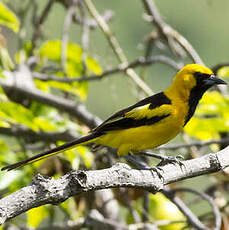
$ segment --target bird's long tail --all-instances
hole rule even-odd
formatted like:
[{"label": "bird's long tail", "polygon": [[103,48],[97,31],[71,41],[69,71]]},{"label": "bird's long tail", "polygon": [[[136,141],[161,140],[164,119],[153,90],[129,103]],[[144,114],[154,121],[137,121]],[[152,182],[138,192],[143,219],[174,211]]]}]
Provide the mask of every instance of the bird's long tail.
[{"label": "bird's long tail", "polygon": [[97,133],[93,133],[86,136],[80,138],[71,142],[61,145],[45,152],[39,154],[25,160],[7,166],[2,168],[1,170],[5,170],[9,171],[23,166],[29,164],[30,164],[43,159],[67,150],[69,150],[81,144],[86,144],[94,141],[99,135],[95,134]]}]

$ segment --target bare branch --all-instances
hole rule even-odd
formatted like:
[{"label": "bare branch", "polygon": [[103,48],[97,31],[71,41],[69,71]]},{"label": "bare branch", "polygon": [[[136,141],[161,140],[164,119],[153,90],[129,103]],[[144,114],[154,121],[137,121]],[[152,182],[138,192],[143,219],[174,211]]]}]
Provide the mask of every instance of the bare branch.
[{"label": "bare branch", "polygon": [[[112,48],[116,56],[122,65],[126,66],[127,64],[128,66],[128,61],[123,51],[116,38],[113,34],[108,25],[97,11],[94,5],[91,0],[84,0],[85,3],[88,9],[91,14],[95,19],[106,37]],[[152,95],[152,91],[144,81],[137,75],[133,69],[129,68],[125,70],[126,75],[130,77],[143,92],[147,95]]]},{"label": "bare branch", "polygon": [[[213,199],[208,194],[198,191],[194,189],[186,188],[176,188],[169,191],[167,193],[168,197],[170,197],[170,199],[174,200],[178,199],[173,195],[178,192],[187,192],[192,193],[198,196],[203,200],[206,200],[212,207],[213,212],[215,217],[215,226],[214,230],[220,230],[221,228],[221,217],[220,212]],[[198,228],[201,230],[206,230],[206,228]],[[182,210],[180,211],[183,211],[183,208],[182,207],[178,207]]]},{"label": "bare branch", "polygon": [[153,0],[143,0],[143,3],[145,7],[148,14],[152,16],[153,19],[152,22],[155,26],[156,25],[160,32],[168,42],[170,46],[172,51],[176,53],[180,53],[178,44],[182,46],[190,56],[193,60],[195,62],[200,64],[204,64],[197,52],[187,40],[186,38],[185,38],[169,25],[163,21],[163,20],[159,13]]},{"label": "bare branch", "polygon": [[186,217],[189,223],[197,229],[200,230],[210,230],[210,229],[203,225],[195,215],[189,208],[179,197],[175,195],[177,191],[178,192],[182,192],[180,191],[187,192],[191,192],[201,197],[201,199],[207,200],[213,208],[213,212],[215,213],[215,226],[214,230],[220,230],[221,220],[221,219],[218,207],[215,204],[211,197],[206,194],[200,192],[196,190],[185,188],[170,189],[166,188],[164,189],[163,189],[162,193],[175,204]]},{"label": "bare branch", "polygon": [[27,142],[41,141],[53,143],[57,142],[58,140],[67,141],[65,142],[71,141],[74,139],[79,138],[79,136],[75,132],[68,130],[67,130],[63,132],[40,132],[42,131],[36,132],[24,126],[14,126],[10,128],[2,127],[0,127],[0,134],[6,135],[8,136],[21,137],[29,141]]},{"label": "bare branch", "polygon": [[177,63],[168,57],[161,55],[157,56],[153,56],[149,58],[145,59],[144,57],[140,57],[135,61],[126,66],[120,65],[116,68],[109,70],[105,71],[101,74],[88,76],[74,77],[73,78],[67,77],[62,78],[54,75],[50,75],[39,73],[37,72],[33,73],[33,77],[40,80],[45,81],[55,81],[68,83],[77,82],[90,81],[101,80],[106,77],[110,77],[117,73],[121,72],[125,72],[127,69],[131,68],[135,68],[141,66],[146,66],[150,65],[154,63],[162,63],[167,65],[171,67],[176,70],[178,70],[183,67],[183,65],[179,63]]},{"label": "bare branch", "polygon": [[78,1],[79,0],[73,0],[71,5],[68,7],[65,18],[63,25],[62,34],[62,39],[61,56],[61,61],[62,67],[65,73],[66,54],[67,50],[68,36],[69,30],[72,20],[72,18],[74,14],[76,9],[76,5]]},{"label": "bare branch", "polygon": [[32,39],[32,48],[35,48],[37,45],[37,41],[39,38],[41,34],[41,28],[49,13],[53,4],[56,1],[54,0],[49,0],[47,4],[41,14],[39,18],[33,18],[34,26],[34,31]]},{"label": "bare branch", "polygon": [[[111,10],[106,10],[102,16],[101,14],[101,16],[105,22],[110,22],[112,19],[114,15],[113,11]],[[87,19],[87,21],[86,22],[90,30],[91,29],[96,29],[98,26],[98,22],[97,24],[96,20],[92,19]],[[74,14],[73,17],[73,22],[74,22],[81,25],[83,24],[83,19],[76,14]]]},{"label": "bare branch", "polygon": [[223,138],[221,139],[214,139],[207,141],[199,141],[188,143],[176,144],[172,145],[171,143],[171,145],[167,145],[161,146],[156,149],[160,150],[175,150],[183,148],[189,148],[193,146],[197,147],[201,147],[208,146],[212,144],[229,144],[229,138]]},{"label": "bare branch", "polygon": [[[47,94],[35,88],[32,89],[27,87],[27,88],[23,87],[23,85],[16,84],[13,82],[7,79],[0,79],[0,85],[6,89],[10,92],[18,93],[23,97],[34,100],[43,104],[45,104],[54,107],[71,115],[75,117],[80,121],[85,124],[91,129],[97,126],[101,123],[101,120],[97,117],[88,112],[84,105],[80,104],[76,104],[76,103],[70,100],[57,96],[51,94]],[[15,73],[7,72],[8,77],[9,76],[13,74]]]},{"label": "bare branch", "polygon": [[162,178],[156,173],[150,170],[140,170],[132,169],[126,164],[119,163],[110,168],[100,170],[82,171],[73,171],[55,180],[50,178],[44,178],[43,176],[39,175],[34,178],[31,184],[10,195],[5,197],[0,200],[0,224],[32,208],[47,204],[57,204],[64,201],[70,197],[78,195],[81,193],[102,189],[120,187],[131,187],[145,189],[154,192],[160,191],[166,185],[176,181],[180,181],[189,178],[202,175],[220,171],[229,165],[229,146],[219,152],[206,155],[197,159],[188,160],[183,162],[183,166],[171,164],[166,165],[161,167],[161,174]]}]

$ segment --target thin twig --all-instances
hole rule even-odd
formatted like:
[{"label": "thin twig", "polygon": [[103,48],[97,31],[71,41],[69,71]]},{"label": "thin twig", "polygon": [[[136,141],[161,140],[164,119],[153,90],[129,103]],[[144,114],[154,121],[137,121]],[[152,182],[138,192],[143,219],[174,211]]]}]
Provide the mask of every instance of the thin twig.
[{"label": "thin twig", "polygon": [[229,138],[225,138],[221,139],[218,139],[220,140],[214,139],[207,141],[199,141],[188,143],[177,144],[171,145],[167,145],[161,146],[156,149],[161,150],[175,150],[183,148],[189,148],[193,146],[200,147],[208,146],[212,144],[224,144],[229,143]]},{"label": "thin twig", "polygon": [[199,230],[207,230],[205,226],[201,223],[194,213],[189,209],[181,199],[172,192],[174,190],[167,189],[163,189],[162,193],[178,207],[181,212],[185,215],[189,223],[194,227]]},{"label": "thin twig", "polygon": [[[104,21],[106,22],[110,22],[112,19],[114,15],[113,11],[111,10],[106,10],[103,15],[101,15]],[[98,26],[98,24],[95,19],[87,19],[87,22],[86,22],[90,30],[91,29],[96,29]],[[73,18],[73,22],[74,22],[81,25],[83,24],[83,19],[76,14],[74,14]]]},{"label": "thin twig", "polygon": [[128,196],[127,190],[125,188],[121,188],[120,189],[119,188],[120,194],[124,201],[126,206],[128,207],[130,214],[132,217],[134,221],[134,223],[140,223],[140,217],[138,213],[134,208],[131,202],[131,201]]},{"label": "thin twig", "polygon": [[169,25],[163,21],[163,20],[154,2],[154,0],[142,0],[146,10],[148,14],[152,16],[153,18],[152,23],[157,26],[157,27],[159,31],[167,40],[172,50],[178,53],[180,52],[176,43],[177,43],[182,46],[193,60],[195,62],[200,64],[204,64],[197,52],[187,40],[186,38],[185,38]]},{"label": "thin twig", "polygon": [[[91,14],[95,19],[106,37],[111,46],[111,47],[116,55],[116,56],[122,65],[126,66],[128,65],[128,61],[125,55],[116,38],[113,34],[108,25],[97,11],[94,5],[91,0],[84,0],[85,3],[88,9]],[[152,91],[148,86],[135,72],[132,68],[127,68],[125,71],[126,75],[130,77],[143,92],[147,95],[152,95]]]},{"label": "thin twig", "polygon": [[85,75],[87,71],[87,53],[89,46],[89,32],[88,17],[86,9],[86,7],[83,1],[80,1],[79,3],[79,7],[82,17],[81,15],[82,21],[82,33],[81,40],[83,51],[81,58],[83,67],[82,75]]},{"label": "thin twig", "polygon": [[55,81],[69,83],[76,82],[91,81],[100,80],[106,77],[109,77],[115,74],[120,72],[124,72],[128,69],[131,68],[135,68],[141,66],[146,66],[150,65],[154,63],[162,63],[167,65],[171,67],[176,70],[178,70],[182,68],[182,64],[178,63],[177,63],[168,57],[161,55],[157,55],[159,56],[153,56],[147,59],[143,58],[145,57],[140,57],[135,61],[126,66],[120,65],[117,67],[113,69],[105,71],[101,74],[93,75],[89,76],[73,77],[74,78],[67,77],[63,77],[63,78],[53,75],[49,75],[36,72],[33,73],[33,77],[40,80],[45,81]]},{"label": "thin twig", "polygon": [[33,19],[34,23],[34,31],[31,42],[32,42],[32,48],[34,49],[37,45],[37,41],[40,37],[41,33],[41,28],[49,13],[53,4],[56,1],[54,0],[49,0],[47,4],[41,14],[39,18],[35,18]]},{"label": "thin twig", "polygon": [[[213,213],[215,217],[215,226],[214,230],[220,230],[221,228],[221,217],[220,212],[214,201],[210,196],[205,193],[198,191],[194,189],[188,188],[176,188],[171,190],[170,189],[170,193],[174,193],[174,194],[178,192],[186,192],[193,193],[197,195],[208,202],[212,207]],[[206,228],[202,229],[205,230],[206,230]]]},{"label": "thin twig", "polygon": [[70,130],[67,130],[63,132],[46,132],[40,131],[36,132],[24,126],[14,126],[10,128],[2,127],[0,127],[0,134],[10,136],[19,137],[23,137],[28,142],[32,143],[35,141],[42,141],[52,143],[54,143],[61,140],[62,141],[67,141],[65,142],[71,141],[77,138],[79,138],[79,134],[78,136],[77,133]]},{"label": "thin twig", "polygon": [[67,52],[67,48],[69,31],[73,16],[75,12],[77,2],[79,1],[77,0],[73,0],[71,6],[70,4],[67,10],[63,25],[62,33],[62,37],[61,54],[61,64],[64,71],[65,73],[66,68],[65,68]]}]

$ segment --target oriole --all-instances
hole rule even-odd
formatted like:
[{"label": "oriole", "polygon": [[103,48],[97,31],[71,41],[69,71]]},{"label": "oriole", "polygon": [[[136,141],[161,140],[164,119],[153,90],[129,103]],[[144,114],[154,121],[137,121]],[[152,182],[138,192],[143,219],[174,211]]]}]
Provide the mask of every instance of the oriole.
[{"label": "oriole", "polygon": [[90,134],[82,137],[69,143],[64,144],[55,148],[25,160],[2,168],[2,170],[11,170],[48,157],[53,155],[73,148],[79,145],[85,144],[93,142],[99,145],[108,146],[116,149],[119,156],[127,155],[129,153],[137,154],[140,150],[152,149],[165,143],[175,137],[183,128],[193,115],[197,105],[202,96],[211,86],[219,84],[226,84],[226,82],[220,79],[207,67],[196,64],[189,64],[182,68],[176,75],[170,87],[162,92],[146,98],[140,101],[135,104],[120,111],[111,116],[96,128],[92,130]]}]

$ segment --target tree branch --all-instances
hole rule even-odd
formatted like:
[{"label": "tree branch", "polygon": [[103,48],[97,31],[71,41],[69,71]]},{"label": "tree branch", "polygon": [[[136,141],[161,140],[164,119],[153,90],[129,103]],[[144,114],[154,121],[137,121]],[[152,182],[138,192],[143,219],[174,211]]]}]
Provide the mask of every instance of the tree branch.
[{"label": "tree branch", "polygon": [[[162,17],[159,13],[157,8],[153,0],[142,0],[146,10],[149,15],[152,16],[152,20],[151,20],[154,25],[156,25],[159,31],[162,35],[168,42],[168,44],[173,52],[177,54],[180,54],[180,48],[183,47],[186,52],[187,52],[194,62],[198,63],[203,65],[203,62],[197,52],[187,40],[186,38],[185,38],[169,25],[163,21]],[[180,46],[177,45],[179,44]]]},{"label": "tree branch", "polygon": [[[70,100],[57,96],[50,94],[45,93],[35,88],[32,89],[27,87],[23,87],[23,85],[15,84],[12,79],[15,79],[14,78],[13,74],[15,74],[10,72],[5,72],[3,73],[7,75],[7,80],[5,79],[0,79],[0,84],[2,87],[10,92],[18,93],[21,97],[25,97],[25,98],[34,100],[40,103],[48,105],[54,107],[71,115],[75,117],[81,122],[87,125],[91,129],[97,126],[101,123],[101,120],[97,117],[93,115],[88,111],[87,110],[84,105],[80,104],[76,104],[76,103]],[[11,76],[12,78],[11,80],[10,78]]]},{"label": "tree branch", "polygon": [[63,132],[41,132],[43,131],[36,132],[30,129],[25,126],[19,125],[21,126],[13,126],[9,128],[4,127],[0,127],[0,134],[7,135],[7,136],[22,137],[30,142],[39,141],[43,141],[47,142],[54,143],[59,140],[68,142],[80,137],[76,133],[71,130],[67,130]]},{"label": "tree branch", "polygon": [[212,144],[224,144],[228,145],[229,143],[229,138],[223,138],[221,139],[214,139],[207,141],[197,141],[188,143],[174,144],[164,145],[157,148],[157,150],[175,150],[183,148],[189,148],[193,146],[197,147],[201,147],[208,146]]},{"label": "tree branch", "polygon": [[73,78],[67,77],[62,78],[54,75],[49,75],[37,72],[33,73],[33,77],[40,80],[45,81],[55,81],[68,83],[77,82],[90,81],[101,80],[105,78],[106,77],[110,77],[117,73],[121,72],[125,72],[127,69],[131,68],[135,68],[141,66],[147,66],[156,63],[162,63],[167,65],[171,67],[176,70],[178,70],[183,67],[183,65],[179,63],[177,63],[173,60],[168,57],[161,55],[157,55],[159,56],[153,56],[146,59],[143,57],[139,57],[138,59],[127,65],[126,66],[120,65],[116,68],[105,71],[101,74],[88,76],[74,77]]},{"label": "tree branch", "polygon": [[[37,44],[37,40],[39,39],[41,34],[41,30],[42,26],[48,15],[55,1],[56,0],[49,0],[47,4],[41,14],[39,18],[33,18],[34,28],[34,32],[32,38],[32,49],[36,48]],[[35,10],[36,12],[36,9]]]},{"label": "tree branch", "polygon": [[[90,0],[84,0],[86,7],[87,5],[88,10],[93,17],[94,17],[107,39],[110,44],[111,47],[119,61],[119,62],[125,66],[128,65],[128,61],[127,58],[124,53],[116,38],[110,29],[108,25],[97,11],[92,1]],[[127,76],[131,78],[142,91],[147,95],[151,95],[152,93],[152,91],[148,86],[136,73],[132,68],[128,68],[125,72]]]},{"label": "tree branch", "polygon": [[67,46],[69,38],[69,31],[73,16],[76,10],[77,0],[73,0],[71,5],[68,6],[66,14],[63,25],[62,34],[61,54],[61,64],[64,71],[65,73],[66,68],[65,68],[67,52]]},{"label": "tree branch", "polygon": [[9,219],[14,217],[32,208],[47,204],[57,204],[64,201],[70,197],[78,195],[82,193],[102,189],[120,187],[131,187],[144,189],[155,193],[161,190],[166,185],[178,181],[193,177],[220,171],[229,165],[229,147],[216,153],[212,153],[196,159],[184,161],[182,167],[179,165],[169,164],[161,167],[161,173],[162,179],[156,172],[149,170],[141,170],[131,169],[128,165],[120,163],[115,164],[113,167],[101,170],[79,171],[73,171],[55,180],[51,178],[46,178],[38,174],[33,180],[31,184],[0,200],[0,223],[2,224]]}]

